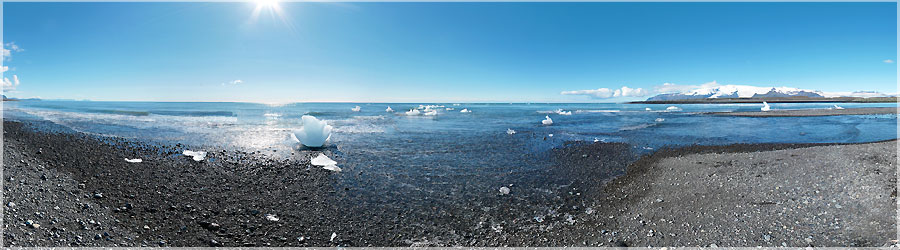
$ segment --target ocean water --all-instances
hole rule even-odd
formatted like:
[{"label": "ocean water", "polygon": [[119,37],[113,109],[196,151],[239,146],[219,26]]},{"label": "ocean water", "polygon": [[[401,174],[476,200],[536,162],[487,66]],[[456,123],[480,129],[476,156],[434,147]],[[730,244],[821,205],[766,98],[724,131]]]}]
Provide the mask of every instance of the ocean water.
[{"label": "ocean water", "polygon": [[[757,111],[762,104],[705,104],[671,105],[628,104],[448,103],[302,103],[279,105],[248,103],[189,103],[57,101],[4,102],[4,120],[47,120],[82,132],[123,137],[153,142],[187,144],[199,150],[217,147],[263,152],[274,157],[283,157],[294,149],[284,143],[291,131],[301,127],[300,116],[309,114],[325,120],[335,128],[327,145],[344,171],[334,175],[336,189],[351,187],[355,190],[353,199],[383,206],[428,207],[438,205],[450,207],[488,206],[498,193],[497,188],[514,184],[513,193],[530,199],[523,202],[534,206],[521,215],[525,217],[553,214],[554,202],[571,180],[546,175],[555,166],[548,152],[568,141],[626,142],[638,154],[649,153],[662,147],[696,144],[711,145],[738,143],[833,143],[878,141],[897,138],[897,116],[890,115],[760,118],[704,115],[700,112]],[[421,105],[437,105],[438,114],[434,116],[405,116],[405,112]],[[813,109],[830,108],[833,104],[771,104],[773,109]],[[838,103],[843,107],[897,107],[892,103],[866,104]],[[555,121],[550,127],[540,124],[546,115]],[[559,115],[557,109],[570,111],[572,115]],[[680,110],[666,110],[670,106],[677,106]],[[356,105],[361,107],[359,112],[351,111]],[[507,134],[507,129],[516,130],[514,135]],[[389,105],[396,113],[385,112]],[[460,113],[466,108],[472,113]]]}]

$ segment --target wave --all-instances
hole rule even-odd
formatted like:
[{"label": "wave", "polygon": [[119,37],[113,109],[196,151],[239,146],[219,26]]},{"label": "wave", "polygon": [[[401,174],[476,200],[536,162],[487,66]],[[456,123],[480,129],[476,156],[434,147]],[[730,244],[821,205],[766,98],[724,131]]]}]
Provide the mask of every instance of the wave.
[{"label": "wave", "polygon": [[619,131],[629,131],[647,128],[653,126],[657,125],[657,123],[644,123],[646,124],[641,124],[629,126],[625,126],[619,129]]},{"label": "wave", "polygon": [[613,113],[622,112],[619,110],[577,110],[574,112],[579,113]]},{"label": "wave", "polygon": [[216,116],[231,117],[236,115],[232,112],[228,111],[150,111],[151,114],[163,115],[176,116],[193,116],[197,117],[212,116]]}]

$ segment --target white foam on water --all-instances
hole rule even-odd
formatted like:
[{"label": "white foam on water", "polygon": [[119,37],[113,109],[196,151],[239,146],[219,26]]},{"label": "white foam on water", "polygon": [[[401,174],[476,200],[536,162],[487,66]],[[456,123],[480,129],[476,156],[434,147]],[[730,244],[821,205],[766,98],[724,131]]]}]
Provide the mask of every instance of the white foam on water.
[{"label": "white foam on water", "polygon": [[619,131],[628,131],[641,129],[646,128],[657,125],[657,123],[644,123],[646,124],[641,124],[629,126],[626,126],[619,129]]},{"label": "white foam on water", "polygon": [[667,112],[672,111],[682,111],[682,109],[676,106],[670,106],[666,108],[666,110]]},{"label": "white foam on water", "polygon": [[621,110],[576,110],[575,113],[616,113],[621,112]]}]

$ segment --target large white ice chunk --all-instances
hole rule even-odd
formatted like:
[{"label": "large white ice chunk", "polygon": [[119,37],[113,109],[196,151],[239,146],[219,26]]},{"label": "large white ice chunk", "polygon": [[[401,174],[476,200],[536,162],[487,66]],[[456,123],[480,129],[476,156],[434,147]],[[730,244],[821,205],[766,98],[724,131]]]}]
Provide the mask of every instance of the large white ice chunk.
[{"label": "large white ice chunk", "polygon": [[469,110],[464,108],[465,109],[463,109],[459,112],[464,113],[469,113],[473,112]]},{"label": "large white ice chunk", "polygon": [[389,105],[386,110],[386,112],[394,112],[394,111]]},{"label": "large white ice chunk", "polygon": [[184,150],[183,153],[183,155],[191,157],[195,161],[200,161],[204,160],[207,154],[207,152],[202,151],[198,151]]},{"label": "large white ice chunk", "polygon": [[768,103],[764,101],[763,104],[764,105],[761,109],[761,111],[770,111],[771,109],[771,108],[768,104]]},{"label": "large white ice chunk", "polygon": [[406,115],[411,116],[416,116],[421,114],[422,113],[418,110],[416,109],[412,109],[409,111],[405,112]]},{"label": "large white ice chunk", "polygon": [[313,116],[305,115],[301,117],[303,126],[298,130],[294,131],[294,134],[299,141],[304,145],[308,147],[322,147],[325,142],[329,139],[333,127],[329,125],[323,120],[319,120]]},{"label": "large white ice chunk", "polygon": [[551,118],[549,116],[545,116],[545,118],[546,119],[542,120],[542,124],[545,125],[549,125],[553,124],[553,122]]},{"label": "large white ice chunk", "polygon": [[322,166],[324,169],[337,172],[340,172],[341,170],[336,164],[338,163],[328,157],[322,153],[321,152],[318,156],[310,160],[311,164],[317,166]]}]

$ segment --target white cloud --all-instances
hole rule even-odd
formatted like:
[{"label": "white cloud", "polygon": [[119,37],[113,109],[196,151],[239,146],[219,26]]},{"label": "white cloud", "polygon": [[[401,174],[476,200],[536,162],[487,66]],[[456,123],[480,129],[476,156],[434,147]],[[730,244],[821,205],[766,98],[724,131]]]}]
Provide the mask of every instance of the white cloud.
[{"label": "white cloud", "polygon": [[597,98],[604,99],[602,98],[623,97],[639,97],[646,96],[649,92],[641,88],[630,88],[626,86],[621,87],[621,88],[613,90],[606,88],[593,89],[589,90],[585,90],[565,91],[561,92],[562,95],[585,95],[589,96],[593,98]]},{"label": "white cloud", "polygon": [[894,60],[888,59],[887,59],[882,62],[887,63],[889,64],[894,63]]},{"label": "white cloud", "polygon": [[4,45],[2,49],[2,54],[3,60],[8,61],[11,59],[11,52],[21,52],[25,50],[19,47],[19,46],[12,42],[10,42],[5,44]]},{"label": "white cloud", "polygon": [[13,79],[11,80],[8,78],[3,78],[3,79],[2,85],[3,91],[8,91],[15,90],[16,88],[19,84],[19,80],[17,76],[18,75],[13,75]]},{"label": "white cloud", "polygon": [[2,73],[8,71],[8,66],[2,66],[2,68],[0,68],[0,73]]},{"label": "white cloud", "polygon": [[243,82],[242,80],[238,79],[239,80],[235,80],[228,82],[223,83],[220,85],[224,86],[229,85],[233,85],[242,84]]}]

